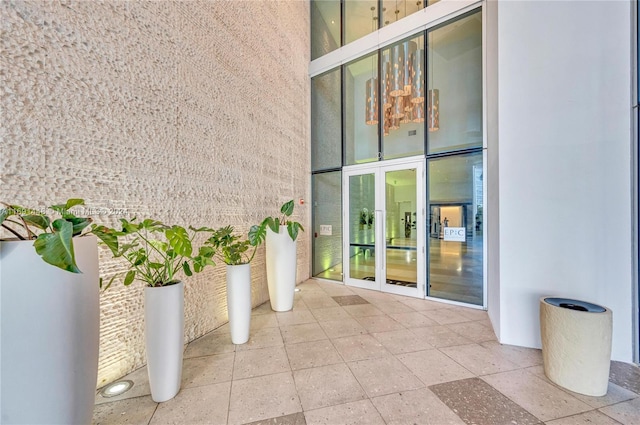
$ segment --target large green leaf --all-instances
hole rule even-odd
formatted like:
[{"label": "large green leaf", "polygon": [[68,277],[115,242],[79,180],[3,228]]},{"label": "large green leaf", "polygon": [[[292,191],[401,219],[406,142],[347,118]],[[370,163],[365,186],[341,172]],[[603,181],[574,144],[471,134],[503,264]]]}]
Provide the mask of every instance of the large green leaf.
[{"label": "large green leaf", "polygon": [[207,246],[201,246],[199,249],[198,256],[206,258],[212,258],[215,254],[216,250],[214,248]]},{"label": "large green leaf", "polygon": [[139,228],[138,224],[129,221],[123,218],[121,218],[122,232],[124,234],[132,234],[137,232]]},{"label": "large green leaf", "polygon": [[63,219],[57,219],[52,223],[53,233],[46,233],[40,234],[34,243],[35,250],[43,259],[46,262],[67,271],[75,273],[81,273],[76,264],[75,259],[72,239],[73,225],[69,222]]},{"label": "large green leaf", "polygon": [[80,235],[83,230],[92,222],[92,219],[90,218],[69,217],[66,220],[72,223],[73,227],[73,236],[75,236]]},{"label": "large green leaf", "polygon": [[140,223],[139,227],[145,229],[146,229],[152,232],[157,232],[165,230],[167,227],[162,222],[152,219],[145,219]]},{"label": "large green leaf", "polygon": [[69,209],[77,205],[84,205],[84,201],[83,199],[75,198],[71,198],[66,201],[65,207],[68,209]]},{"label": "large green leaf", "polygon": [[253,246],[258,246],[265,241],[266,233],[266,226],[253,225],[250,229],[248,235],[249,243]]},{"label": "large green leaf", "polygon": [[148,239],[148,243],[158,251],[166,253],[168,249],[168,246],[166,242],[159,240],[154,239],[150,239],[149,241]]},{"label": "large green leaf", "polygon": [[47,216],[43,215],[34,215],[28,214],[30,215],[23,215],[22,218],[28,225],[32,225],[42,230],[46,231],[50,224],[50,220]]},{"label": "large green leaf", "polygon": [[192,253],[192,246],[190,238],[188,232],[182,227],[175,225],[165,231],[165,235],[170,245],[178,255],[186,257],[190,257]]},{"label": "large green leaf", "polygon": [[135,270],[129,270],[126,275],[124,281],[124,285],[127,286],[131,285],[135,278],[136,272]]},{"label": "large green leaf", "polygon": [[267,226],[275,233],[279,233],[280,222],[278,218],[268,217],[262,222],[261,226]]},{"label": "large green leaf", "polygon": [[293,214],[294,206],[294,202],[295,201],[291,200],[282,205],[281,209],[281,213],[282,213],[286,216],[291,216],[292,212]]},{"label": "large green leaf", "polygon": [[118,252],[118,236],[122,236],[122,232],[118,232],[105,226],[101,225],[93,225],[91,232],[105,244],[111,251],[114,256],[117,256]]},{"label": "large green leaf", "polygon": [[84,205],[84,199],[77,199],[73,198],[67,200],[65,204],[61,204],[55,205],[50,206],[51,209],[61,214],[63,218],[67,219],[76,217],[69,210],[73,207],[77,205]]},{"label": "large green leaf", "polygon": [[201,256],[201,255],[194,258],[193,259],[194,271],[197,273],[201,272],[207,265],[214,266],[215,266],[215,262],[209,257]]},{"label": "large green leaf", "polygon": [[192,276],[192,274],[193,274],[189,265],[187,261],[186,261],[182,264],[183,270],[186,276]]},{"label": "large green leaf", "polygon": [[291,222],[291,221],[287,223],[287,228],[289,236],[291,237],[294,242],[297,238],[299,231],[300,230],[304,231],[304,230],[301,224],[297,222]]}]

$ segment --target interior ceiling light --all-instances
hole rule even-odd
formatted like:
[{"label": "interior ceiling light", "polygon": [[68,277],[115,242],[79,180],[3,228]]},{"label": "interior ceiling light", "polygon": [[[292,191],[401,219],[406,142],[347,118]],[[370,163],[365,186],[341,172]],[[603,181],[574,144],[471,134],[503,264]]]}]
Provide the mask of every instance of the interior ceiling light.
[{"label": "interior ceiling light", "polygon": [[134,383],[129,380],[124,380],[120,381],[114,382],[105,386],[100,392],[101,395],[106,398],[113,397],[120,395],[124,393],[133,387]]},{"label": "interior ceiling light", "polygon": [[439,128],[439,89],[432,89],[428,91],[428,109],[427,113],[428,119],[428,127],[429,131],[437,131]]},{"label": "interior ceiling light", "polygon": [[404,47],[402,44],[398,44],[391,47],[391,89],[389,94],[394,97],[400,96],[404,96],[404,87],[405,65]]},{"label": "interior ceiling light", "polygon": [[420,104],[415,104],[413,110],[413,122],[416,123],[421,123],[425,121],[424,108],[424,104],[422,103],[418,103]]},{"label": "interior ceiling light", "polygon": [[430,132],[437,131],[439,128],[439,90],[434,88],[434,52],[433,33],[429,33],[432,39],[430,50],[431,52],[430,65],[430,86],[427,95],[427,121],[428,119],[427,127]]},{"label": "interior ceiling light", "polygon": [[413,62],[414,54],[416,52],[417,46],[414,41],[405,41],[402,45],[404,52],[405,63],[404,66],[404,92],[401,96],[410,96],[412,92]]},{"label": "interior ceiling light", "polygon": [[[433,42],[429,47],[425,52],[424,40],[420,37],[413,40],[403,41],[380,52],[381,58],[381,75],[378,79],[377,69],[374,65],[372,56],[371,78],[366,81],[366,107],[365,122],[369,125],[376,125],[382,120],[382,134],[387,137],[391,130],[398,130],[401,124],[422,123],[426,121],[428,130],[432,132],[439,129],[439,90],[433,88]],[[377,27],[377,17],[374,12],[376,7],[371,7],[372,17],[372,33]],[[400,9],[396,0],[395,15],[395,21],[399,19]],[[425,53],[432,53],[427,63]],[[423,2],[419,1],[415,3],[419,9]],[[429,77],[430,84],[426,85],[427,81],[425,77]],[[431,64],[430,69],[425,68],[427,64]],[[405,0],[405,16],[407,16],[406,4]],[[383,8],[383,16],[387,8]],[[386,21],[385,26],[390,22]]]},{"label": "interior ceiling light", "polygon": [[412,103],[417,104],[424,102],[425,98],[424,87],[424,74],[423,70],[424,64],[424,49],[419,49],[414,52],[412,68],[412,77],[411,84],[412,88],[411,95],[412,96],[411,101]]},{"label": "interior ceiling light", "polygon": [[392,118],[399,118],[397,119],[403,118],[405,114],[404,105],[404,97],[399,96],[395,98],[394,105],[392,111]]},{"label": "interior ceiling light", "polygon": [[378,124],[378,102],[377,104],[378,96],[378,92],[377,88],[378,82],[377,78],[372,78],[366,81],[366,124],[370,125],[374,125]]}]

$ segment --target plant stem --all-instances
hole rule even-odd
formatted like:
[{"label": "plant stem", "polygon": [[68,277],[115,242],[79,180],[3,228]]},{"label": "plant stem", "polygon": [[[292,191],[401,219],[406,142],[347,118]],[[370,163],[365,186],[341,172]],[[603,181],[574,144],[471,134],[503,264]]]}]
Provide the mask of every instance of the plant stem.
[{"label": "plant stem", "polygon": [[[11,228],[7,226],[3,223],[2,226],[4,228],[13,234],[19,239],[22,240],[27,240],[23,237],[17,232],[15,231]],[[9,222],[16,223],[10,220],[4,220]]]}]

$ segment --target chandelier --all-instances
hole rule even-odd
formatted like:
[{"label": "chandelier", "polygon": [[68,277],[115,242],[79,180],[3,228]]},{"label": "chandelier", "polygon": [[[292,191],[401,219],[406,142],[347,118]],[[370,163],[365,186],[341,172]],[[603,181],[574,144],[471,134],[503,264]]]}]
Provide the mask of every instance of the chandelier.
[{"label": "chandelier", "polygon": [[[439,89],[429,89],[425,94],[425,77],[424,73],[425,59],[425,49],[420,49],[415,41],[408,40],[392,46],[382,53],[382,62],[381,66],[382,76],[379,88],[378,79],[373,75],[366,83],[366,106],[365,121],[367,125],[375,125],[379,124],[378,113],[378,94],[380,91],[381,114],[383,135],[388,136],[391,131],[400,129],[401,124],[427,122],[428,131],[435,131],[439,129]],[[374,15],[371,7],[373,23],[378,19]],[[399,11],[396,7],[396,20]],[[430,77],[433,81],[433,71]]]}]

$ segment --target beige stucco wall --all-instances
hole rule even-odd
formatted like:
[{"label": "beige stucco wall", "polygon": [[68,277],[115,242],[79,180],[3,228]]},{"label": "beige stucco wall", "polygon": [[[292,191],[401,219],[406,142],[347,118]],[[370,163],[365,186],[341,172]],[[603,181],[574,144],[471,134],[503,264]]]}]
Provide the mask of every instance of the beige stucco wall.
[{"label": "beige stucco wall", "polygon": [[[72,197],[83,197],[91,207],[117,208],[93,214],[96,221],[115,225],[120,215],[143,217],[150,216],[171,223],[199,226],[234,225],[243,231],[266,215],[273,214],[286,199],[309,199],[309,156],[308,1],[254,1],[148,2],[138,1],[98,2],[64,1],[0,2],[0,87],[1,93],[0,200],[35,207],[60,202]],[[137,283],[126,289],[119,282],[101,296],[101,332],[99,386],[145,364],[142,284]],[[185,302],[185,337],[190,341],[220,326],[227,321],[223,265],[186,279]],[[254,306],[268,300],[263,247],[252,264]],[[298,240],[298,281],[309,277],[309,232]],[[114,261],[102,248],[100,270],[105,279],[123,270],[123,263]],[[296,206],[295,218],[308,226],[310,219],[309,204]]]}]

